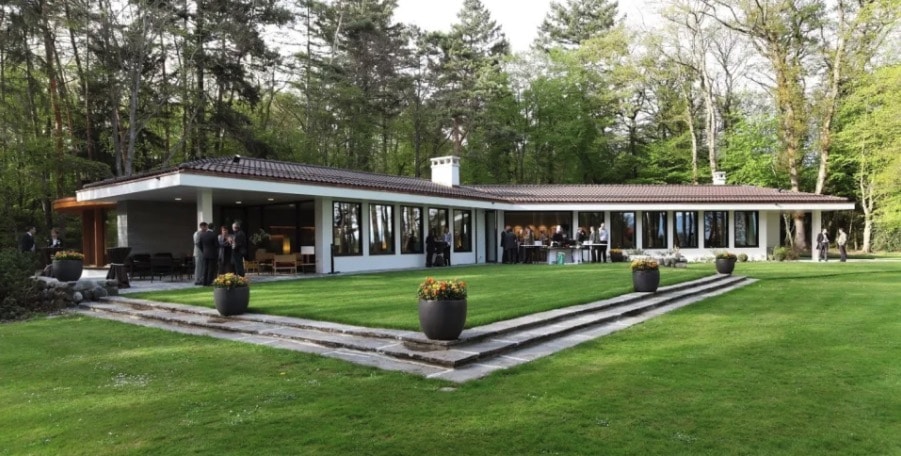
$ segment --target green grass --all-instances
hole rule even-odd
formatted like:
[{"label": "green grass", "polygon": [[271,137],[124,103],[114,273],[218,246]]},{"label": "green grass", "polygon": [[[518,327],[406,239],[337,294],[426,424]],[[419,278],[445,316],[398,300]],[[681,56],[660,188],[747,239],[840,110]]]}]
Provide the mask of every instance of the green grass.
[{"label": "green grass", "polygon": [[[468,288],[467,328],[565,306],[586,303],[631,292],[631,271],[627,263],[564,266],[524,265],[485,265],[442,269],[390,272],[375,274],[349,275],[253,284],[251,292],[251,312],[282,315],[374,327],[419,330],[418,313],[412,312],[417,302],[416,293],[419,285],[429,274],[441,279],[458,278],[467,282]],[[180,290],[132,294],[128,296],[159,301],[213,307],[210,288],[189,288]],[[715,272],[713,264],[696,264],[684,269],[667,268],[661,275],[662,286],[707,276]]]},{"label": "green grass", "polygon": [[471,383],[458,385],[363,367],[327,358],[202,337],[194,337],[84,317],[43,318],[0,326],[0,455],[236,454],[509,455],[555,454],[774,455],[901,455],[901,262],[827,263],[737,264],[737,270],[761,279],[750,286],[681,309],[617,333]]}]

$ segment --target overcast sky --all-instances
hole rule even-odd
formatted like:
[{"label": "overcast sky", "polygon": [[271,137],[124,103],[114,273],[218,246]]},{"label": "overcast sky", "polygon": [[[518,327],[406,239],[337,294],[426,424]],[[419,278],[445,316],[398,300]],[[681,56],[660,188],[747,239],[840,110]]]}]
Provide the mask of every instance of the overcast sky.
[{"label": "overcast sky", "polygon": [[[491,13],[492,17],[503,29],[515,52],[527,50],[537,35],[537,30],[550,8],[551,0],[480,0]],[[417,25],[425,30],[434,31],[439,30],[448,31],[451,23],[456,21],[456,15],[462,7],[463,0],[398,0],[398,7],[396,11],[395,19],[400,22]],[[626,13],[629,25],[638,25],[644,22],[653,21],[653,7],[647,5],[653,2],[647,0],[620,0],[619,13]],[[557,0],[564,4],[566,0]]]}]

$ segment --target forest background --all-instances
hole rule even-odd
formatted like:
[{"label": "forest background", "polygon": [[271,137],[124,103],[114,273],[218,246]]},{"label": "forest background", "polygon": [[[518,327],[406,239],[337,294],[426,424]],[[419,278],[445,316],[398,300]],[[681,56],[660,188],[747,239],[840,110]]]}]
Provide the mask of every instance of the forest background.
[{"label": "forest background", "polygon": [[[79,243],[80,223],[52,211],[52,202],[97,179],[130,175],[191,160],[236,154],[406,176],[427,176],[429,158],[451,154],[463,157],[462,182],[527,184],[710,183],[712,170],[726,171],[729,184],[756,185],[847,197],[857,202],[857,211],[829,214],[824,223],[847,228],[853,248],[901,250],[901,40],[898,27],[901,0],[673,0],[656,2],[662,20],[653,31],[628,28],[616,2],[608,0],[565,0],[553,2],[530,51],[512,53],[503,31],[479,0],[466,0],[449,31],[427,31],[394,20],[396,0],[0,0],[0,245],[12,247],[27,225],[37,225],[45,237],[50,227],[62,226],[71,245]],[[795,245],[806,246],[803,214],[789,214],[785,220]]]}]

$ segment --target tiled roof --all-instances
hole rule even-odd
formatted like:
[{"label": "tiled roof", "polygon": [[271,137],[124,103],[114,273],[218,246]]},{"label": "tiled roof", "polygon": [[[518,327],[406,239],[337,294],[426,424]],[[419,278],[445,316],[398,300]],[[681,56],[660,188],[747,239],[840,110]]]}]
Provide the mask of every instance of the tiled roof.
[{"label": "tiled roof", "polygon": [[126,178],[116,178],[89,184],[86,188],[108,185],[175,172],[182,172],[273,181],[283,181],[296,183],[457,198],[528,204],[557,203],[742,203],[848,203],[845,198],[749,186],[713,185],[479,185],[448,187],[434,183],[427,179],[380,174],[280,161],[242,157],[236,164],[231,158],[205,159],[184,163],[176,167],[148,172]]}]

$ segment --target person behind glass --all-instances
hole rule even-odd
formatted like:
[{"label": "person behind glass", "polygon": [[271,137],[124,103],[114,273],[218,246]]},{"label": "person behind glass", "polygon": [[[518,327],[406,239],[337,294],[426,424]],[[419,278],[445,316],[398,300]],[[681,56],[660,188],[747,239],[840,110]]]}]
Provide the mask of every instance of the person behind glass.
[{"label": "person behind glass", "polygon": [[203,277],[202,284],[205,286],[210,286],[215,278],[219,254],[219,246],[217,236],[208,226],[206,222],[201,222],[200,248],[202,253],[203,265],[202,271]]},{"label": "person behind glass", "polygon": [[554,233],[552,237],[552,241],[554,242],[556,246],[563,246],[565,242],[565,238],[562,227],[561,225],[557,225]]},{"label": "person behind glass", "polygon": [[839,249],[840,257],[840,262],[846,262],[847,258],[846,246],[847,242],[847,235],[843,228],[839,228],[839,234],[837,238],[837,244]]},{"label": "person behind glass", "polygon": [[589,229],[588,241],[590,244],[590,261],[594,263],[598,262],[599,247],[598,246],[599,242],[598,233],[594,226],[590,226]]},{"label": "person behind glass", "polygon": [[436,251],[436,247],[434,234],[432,230],[431,229],[425,239],[426,245],[426,267],[432,267],[433,263],[433,258]]},{"label": "person behind glass", "polygon": [[62,249],[63,246],[60,238],[58,229],[54,228],[51,231],[51,237],[48,243],[48,247],[52,249]]},{"label": "person behind glass", "polygon": [[817,247],[819,251],[819,256],[818,261],[828,261],[828,252],[829,240],[828,236],[827,229],[824,228],[821,233],[817,234]]},{"label": "person behind glass", "polygon": [[607,263],[607,252],[609,241],[609,235],[605,227],[605,223],[601,223],[601,225],[599,226],[597,235],[599,244],[600,244],[599,249],[602,263]]},{"label": "person behind glass", "polygon": [[443,238],[445,244],[442,249],[444,249],[443,254],[446,267],[451,265],[450,257],[451,259],[451,246],[453,242],[453,238],[451,234],[447,228],[445,228]]},{"label": "person behind glass", "polygon": [[193,235],[193,243],[194,247],[193,252],[194,264],[195,268],[194,275],[194,285],[203,285],[203,258],[202,251],[200,248],[200,239],[203,231],[202,226],[205,222],[201,222],[198,226],[198,230]]},{"label": "person behind glass", "polygon": [[20,252],[35,252],[36,247],[35,244],[34,236],[36,233],[36,227],[30,225],[20,240],[19,247]]},{"label": "person behind glass", "polygon": [[247,239],[245,234],[241,229],[240,222],[233,222],[232,228],[234,233],[232,237],[232,263],[236,274],[242,277],[245,277],[244,260],[247,254]]},{"label": "person behind glass", "polygon": [[220,273],[224,273],[229,272],[233,269],[232,264],[232,245],[231,247],[232,237],[227,226],[224,225],[220,227],[220,233],[217,238],[218,246],[218,268]]},{"label": "person behind glass", "polygon": [[532,246],[534,245],[534,237],[532,232],[530,228],[527,227],[523,229],[522,234],[521,246],[523,246],[523,255],[521,256],[523,263],[532,263],[534,260],[534,254]]},{"label": "person behind glass", "polygon": [[507,225],[502,235],[502,246],[504,249],[504,263],[510,264],[515,262],[517,243],[511,226]]}]

